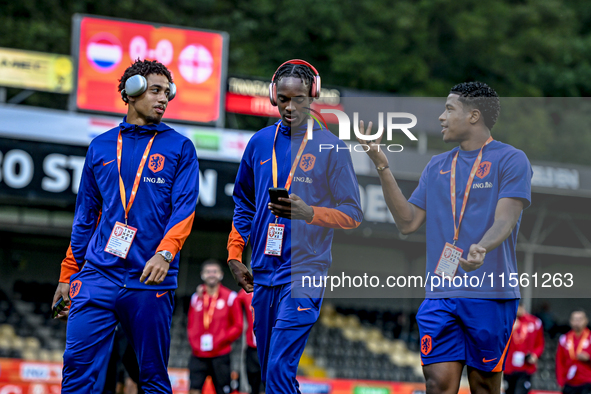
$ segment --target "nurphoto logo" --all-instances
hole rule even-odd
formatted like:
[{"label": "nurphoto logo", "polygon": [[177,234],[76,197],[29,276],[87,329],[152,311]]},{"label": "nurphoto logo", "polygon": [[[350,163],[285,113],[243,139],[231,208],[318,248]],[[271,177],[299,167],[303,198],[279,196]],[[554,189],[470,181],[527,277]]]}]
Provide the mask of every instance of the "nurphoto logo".
[{"label": "nurphoto logo", "polygon": [[[378,112],[378,128],[375,134],[365,135],[359,130],[359,116],[358,112],[354,112],[353,131],[355,135],[359,140],[366,141],[374,141],[382,137],[385,128],[387,140],[391,140],[395,130],[400,130],[412,141],[418,141],[417,137],[409,130],[417,124],[417,120],[416,116],[410,113],[402,112],[386,112],[386,127],[384,127],[384,112]],[[313,124],[315,120],[322,129],[323,125],[328,129],[322,114],[332,114],[337,117],[339,127],[338,138],[344,141],[351,141],[351,123],[349,117],[345,112],[334,109],[321,109],[320,113],[309,108],[310,112],[310,116],[307,127],[308,139],[313,139]],[[403,146],[399,144],[378,144],[378,151],[382,146],[391,152],[402,152]],[[344,147],[336,146],[332,144],[319,144],[319,151],[335,149],[351,151],[351,146]],[[357,152],[367,152],[371,147],[367,144],[359,144],[352,148]],[[410,123],[394,123],[394,119],[409,119]]]}]

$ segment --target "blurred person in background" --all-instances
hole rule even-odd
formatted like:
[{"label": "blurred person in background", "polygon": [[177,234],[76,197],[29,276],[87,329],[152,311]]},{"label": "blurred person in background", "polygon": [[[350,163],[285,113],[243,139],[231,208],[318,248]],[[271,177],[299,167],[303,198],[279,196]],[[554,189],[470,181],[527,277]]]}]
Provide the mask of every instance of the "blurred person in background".
[{"label": "blurred person in background", "polygon": [[588,318],[585,311],[581,309],[576,309],[571,313],[569,323],[572,330],[561,336],[557,347],[556,364],[556,376],[558,384],[562,387],[563,394],[591,394],[591,332],[588,327]]},{"label": "blurred person in background", "polygon": [[507,385],[506,394],[527,394],[531,388],[531,376],[537,371],[537,364],[544,350],[544,332],[542,322],[540,319],[526,312],[521,302],[517,311],[517,318],[514,324],[511,342],[508,350],[504,373],[504,379]]},{"label": "blurred person in background", "polygon": [[241,289],[237,299],[242,308],[245,312],[248,326],[245,334],[247,347],[246,346],[245,358],[246,370],[249,384],[251,388],[251,394],[264,393],[264,386],[261,381],[261,371],[260,364],[257,352],[256,337],[253,330],[253,322],[254,324],[252,302],[253,293],[248,293],[243,289]]},{"label": "blurred person in background", "polygon": [[207,376],[211,376],[217,394],[228,394],[231,390],[231,362],[230,355],[232,343],[240,337],[243,327],[242,311],[238,302],[236,302],[237,293],[220,284],[223,274],[220,264],[214,260],[207,260],[203,264],[200,276],[205,285],[200,285],[192,297],[188,317],[188,325],[187,329],[189,341],[193,352],[189,361],[190,383],[190,394],[201,394]]}]

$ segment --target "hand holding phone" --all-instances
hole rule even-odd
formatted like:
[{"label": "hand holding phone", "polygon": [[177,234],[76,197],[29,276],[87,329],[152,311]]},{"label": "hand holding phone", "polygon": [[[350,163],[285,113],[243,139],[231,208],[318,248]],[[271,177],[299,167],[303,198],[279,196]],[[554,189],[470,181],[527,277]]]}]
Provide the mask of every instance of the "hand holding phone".
[{"label": "hand holding phone", "polygon": [[[269,188],[269,191],[271,202],[268,207],[272,212],[275,215],[279,217],[290,219],[306,220],[307,222],[311,222],[314,216],[314,212],[313,208],[309,206],[299,197],[295,194],[290,195],[286,189],[280,188]],[[291,200],[289,202],[279,201],[279,197]]]},{"label": "hand holding phone", "polygon": [[269,188],[269,192],[271,203],[285,206],[289,206],[289,203],[282,201],[279,200],[280,196],[282,198],[289,198],[289,192],[284,188]]},{"label": "hand holding phone", "polygon": [[53,307],[52,310],[52,318],[55,319],[60,312],[67,306],[66,301],[62,298],[64,297],[60,297],[60,298]]}]

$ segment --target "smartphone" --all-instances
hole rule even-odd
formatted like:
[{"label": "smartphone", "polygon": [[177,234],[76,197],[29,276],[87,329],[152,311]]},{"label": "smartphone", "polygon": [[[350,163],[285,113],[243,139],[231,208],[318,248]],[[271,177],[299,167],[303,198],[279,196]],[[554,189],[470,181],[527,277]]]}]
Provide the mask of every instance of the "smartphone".
[{"label": "smartphone", "polygon": [[60,298],[53,307],[52,310],[52,318],[56,318],[57,315],[66,307],[66,303],[62,296]]},{"label": "smartphone", "polygon": [[284,188],[269,188],[269,192],[271,203],[287,206],[290,204],[285,202],[279,200],[280,197],[285,198],[289,198],[289,194],[287,190]]}]

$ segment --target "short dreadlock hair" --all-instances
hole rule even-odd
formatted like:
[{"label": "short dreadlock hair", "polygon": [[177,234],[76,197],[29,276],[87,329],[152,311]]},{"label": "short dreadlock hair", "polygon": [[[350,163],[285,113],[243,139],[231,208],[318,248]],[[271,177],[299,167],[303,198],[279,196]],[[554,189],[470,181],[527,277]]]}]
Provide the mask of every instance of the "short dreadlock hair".
[{"label": "short dreadlock hair", "polygon": [[500,113],[500,101],[497,93],[490,87],[486,84],[481,82],[465,82],[455,85],[450,91],[450,93],[460,95],[459,99],[462,103],[480,111],[481,112],[486,126],[491,130],[496,123]]},{"label": "short dreadlock hair", "polygon": [[[118,90],[120,92],[125,89],[125,84],[128,79],[133,76],[138,74],[146,77],[150,74],[155,74],[164,75],[168,79],[169,83],[173,82],[171,74],[169,70],[161,63],[157,61],[152,61],[138,59],[128,67],[119,81]],[[124,93],[121,95],[127,98],[127,94]]]},{"label": "short dreadlock hair", "polygon": [[[288,63],[280,67],[277,71],[275,77],[275,82],[278,83],[282,79],[287,77],[291,77],[300,78],[305,85],[311,88],[315,78],[315,75],[309,67],[305,65],[299,64],[292,64]],[[311,92],[309,92],[311,97]]]}]

